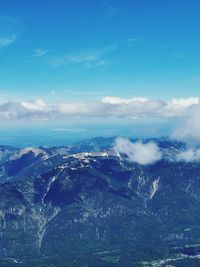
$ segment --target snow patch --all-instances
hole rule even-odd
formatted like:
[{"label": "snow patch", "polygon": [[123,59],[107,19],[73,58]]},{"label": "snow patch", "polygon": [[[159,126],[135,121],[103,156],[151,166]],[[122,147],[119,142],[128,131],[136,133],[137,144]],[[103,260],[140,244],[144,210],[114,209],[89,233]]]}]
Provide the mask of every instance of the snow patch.
[{"label": "snow patch", "polygon": [[159,185],[160,177],[157,178],[157,179],[153,181],[152,186],[152,188],[150,194],[150,199],[152,199],[155,194],[158,190],[159,189]]}]

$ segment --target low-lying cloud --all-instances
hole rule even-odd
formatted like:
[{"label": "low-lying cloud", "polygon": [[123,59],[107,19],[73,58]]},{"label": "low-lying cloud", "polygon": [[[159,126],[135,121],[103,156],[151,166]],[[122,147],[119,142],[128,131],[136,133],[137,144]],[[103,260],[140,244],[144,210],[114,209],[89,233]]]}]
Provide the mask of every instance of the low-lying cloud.
[{"label": "low-lying cloud", "polygon": [[193,146],[195,147],[200,145],[200,104],[199,104],[189,108],[187,112],[183,117],[181,121],[177,126],[171,135],[172,139],[175,139],[184,142],[189,146]]},{"label": "low-lying cloud", "polygon": [[159,148],[156,143],[153,142],[143,143],[140,141],[133,143],[128,140],[129,139],[121,138],[117,138],[116,141],[116,147],[118,152],[121,153],[126,154],[129,160],[131,161],[142,165],[153,164],[158,161],[162,158],[162,154]]},{"label": "low-lying cloud", "polygon": [[179,161],[183,161],[188,163],[189,162],[199,162],[200,160],[200,149],[190,148],[187,149],[179,152],[178,152],[176,156],[176,160]]},{"label": "low-lying cloud", "polygon": [[156,143],[152,141],[145,143],[141,141],[132,142],[128,139],[126,138],[118,137],[115,143],[117,151],[121,154],[125,154],[128,157],[129,161],[142,165],[146,165],[153,164],[157,162],[162,159],[169,162],[176,162],[195,163],[200,162],[200,149],[198,148],[184,148],[174,149],[172,144],[172,147],[164,148],[160,148],[157,143]]}]

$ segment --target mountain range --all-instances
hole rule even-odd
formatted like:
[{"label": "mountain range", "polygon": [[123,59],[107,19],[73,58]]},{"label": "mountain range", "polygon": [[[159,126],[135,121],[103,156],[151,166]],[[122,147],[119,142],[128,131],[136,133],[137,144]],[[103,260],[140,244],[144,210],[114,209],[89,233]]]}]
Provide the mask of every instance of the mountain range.
[{"label": "mountain range", "polygon": [[[200,161],[191,162],[167,160],[163,158],[153,164],[143,165],[130,161],[126,154],[119,153],[115,145],[115,138],[104,138],[100,137],[80,142],[70,146],[29,148],[17,148],[9,146],[0,146],[0,266],[88,266],[92,267],[105,266],[200,266],[199,256],[200,252]],[[181,149],[184,145],[165,138],[152,139],[167,156]]]}]

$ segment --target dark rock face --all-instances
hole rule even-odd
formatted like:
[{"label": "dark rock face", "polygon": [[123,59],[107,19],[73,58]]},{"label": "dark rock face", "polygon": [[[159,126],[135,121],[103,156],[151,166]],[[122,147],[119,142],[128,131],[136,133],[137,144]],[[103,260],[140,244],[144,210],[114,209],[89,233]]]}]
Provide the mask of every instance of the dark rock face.
[{"label": "dark rock face", "polygon": [[153,165],[143,166],[130,162],[124,157],[119,155],[114,151],[72,154],[69,148],[53,148],[48,150],[32,151],[27,151],[18,157],[13,157],[13,153],[21,153],[17,150],[7,153],[6,160],[2,160],[1,167],[2,171],[0,189],[0,257],[31,258],[41,256],[59,256],[96,255],[103,258],[108,252],[125,262],[129,257],[135,260],[161,258],[166,256],[176,250],[182,251],[189,244],[198,244],[200,233],[200,163],[177,163],[161,161]]}]

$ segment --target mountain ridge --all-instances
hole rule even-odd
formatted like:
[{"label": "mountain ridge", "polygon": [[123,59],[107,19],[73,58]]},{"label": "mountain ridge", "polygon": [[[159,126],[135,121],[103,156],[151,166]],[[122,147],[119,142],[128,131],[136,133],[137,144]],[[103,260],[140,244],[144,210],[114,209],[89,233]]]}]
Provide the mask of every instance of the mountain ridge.
[{"label": "mountain ridge", "polygon": [[[60,147],[44,149],[45,153],[34,154],[31,150],[13,159],[13,151],[5,151],[7,160],[3,159],[1,163],[1,170],[0,185],[0,258],[14,258],[20,261],[29,261],[34,258],[54,257],[65,258],[70,262],[76,260],[81,262],[88,257],[102,266],[108,263],[112,266],[137,266],[141,260],[151,261],[174,256],[179,253],[189,256],[193,254],[198,255],[200,227],[200,193],[200,163],[173,162],[162,159],[154,164],[142,165],[132,162],[124,154],[120,154],[113,148],[113,142],[109,147],[110,141],[106,140],[106,150],[100,152],[101,146],[105,146],[105,142],[97,147],[95,141],[88,152],[83,152],[84,149],[88,150],[88,140],[85,148],[83,144],[79,148]],[[158,141],[163,149],[173,151],[183,144],[168,142],[162,139]],[[14,153],[20,153],[20,149],[15,149]],[[103,251],[108,251],[105,257]],[[79,150],[79,154],[72,152]],[[13,168],[17,165],[18,169]]]}]

